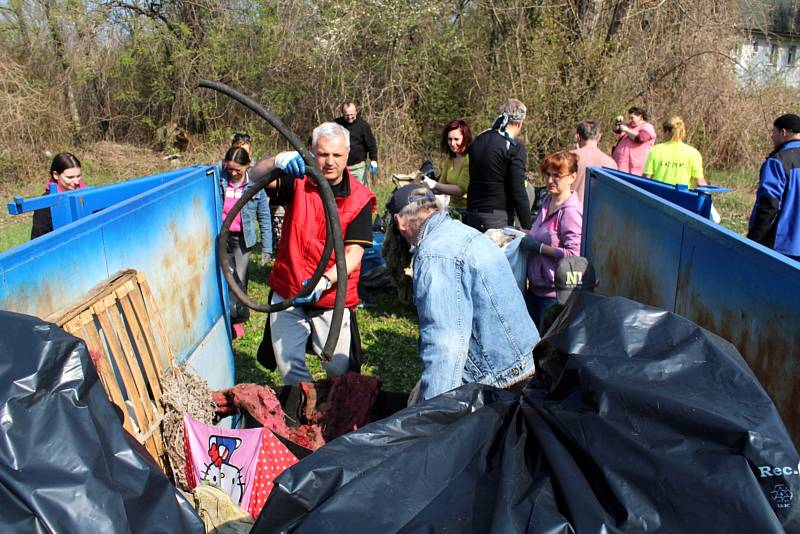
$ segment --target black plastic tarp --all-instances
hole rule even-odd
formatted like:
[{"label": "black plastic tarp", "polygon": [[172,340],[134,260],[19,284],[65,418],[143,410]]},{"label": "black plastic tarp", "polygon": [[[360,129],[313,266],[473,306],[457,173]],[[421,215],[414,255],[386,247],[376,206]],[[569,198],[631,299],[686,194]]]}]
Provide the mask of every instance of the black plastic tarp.
[{"label": "black plastic tarp", "polygon": [[0,311],[0,532],[114,533],[205,532],[203,523],[162,473],[144,448],[123,429],[114,407],[108,400],[83,342],[51,324],[30,316]]},{"label": "black plastic tarp", "polygon": [[466,385],[330,442],[280,476],[252,532],[472,532],[595,533],[632,532],[682,533],[687,532],[799,532],[800,526],[798,455],[771,401],[733,345],[678,316],[625,299],[576,295],[536,349],[537,377],[518,395],[478,385]]}]

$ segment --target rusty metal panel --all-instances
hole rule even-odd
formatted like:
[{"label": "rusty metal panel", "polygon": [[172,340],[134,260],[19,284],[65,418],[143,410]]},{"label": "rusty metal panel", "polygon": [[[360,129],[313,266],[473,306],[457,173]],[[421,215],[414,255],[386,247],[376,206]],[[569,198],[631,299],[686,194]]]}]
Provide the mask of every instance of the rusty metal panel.
[{"label": "rusty metal panel", "polygon": [[623,296],[678,313],[732,343],[743,356],[781,412],[784,422],[796,443],[800,441],[800,289],[800,264],[622,180],[600,169],[591,169],[588,176],[584,209],[584,228],[583,253],[594,265],[600,280],[600,293]]},{"label": "rusty metal panel", "polygon": [[584,224],[582,247],[584,256],[590,258],[598,273],[601,293],[611,295],[622,295],[646,304],[670,310],[674,305],[678,272],[677,261],[680,255],[682,223],[658,209],[662,201],[657,197],[645,192],[638,202],[629,202],[630,186],[622,181],[616,180],[587,190],[585,195]]},{"label": "rusty metal panel", "polygon": [[77,300],[92,288],[119,270],[132,268],[144,273],[151,288],[175,355],[181,361],[191,360],[195,369],[216,388],[233,385],[233,363],[226,314],[224,281],[215,259],[215,240],[220,224],[221,208],[216,175],[213,167],[198,167],[174,174],[171,180],[163,183],[146,178],[152,186],[141,192],[141,187],[131,187],[132,196],[42,237],[0,254],[0,308],[45,317]]},{"label": "rusty metal panel", "polygon": [[796,263],[736,235],[709,224],[697,225],[688,222],[684,238],[675,311],[734,344],[745,359],[780,410],[785,424],[796,442],[800,442],[800,270]]}]

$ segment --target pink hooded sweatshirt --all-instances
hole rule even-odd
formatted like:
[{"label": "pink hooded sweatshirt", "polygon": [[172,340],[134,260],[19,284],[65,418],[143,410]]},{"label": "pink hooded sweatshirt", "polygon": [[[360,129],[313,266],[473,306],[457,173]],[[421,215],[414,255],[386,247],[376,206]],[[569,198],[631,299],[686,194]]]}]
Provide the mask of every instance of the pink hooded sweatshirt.
[{"label": "pink hooded sweatshirt", "polygon": [[556,249],[558,258],[554,258],[533,252],[529,253],[527,265],[527,274],[529,285],[534,295],[541,297],[556,297],[554,274],[557,261],[566,256],[578,256],[580,252],[582,233],[582,205],[575,192],[562,204],[551,211],[551,201],[549,197],[543,202],[540,210],[530,230],[529,235]]}]

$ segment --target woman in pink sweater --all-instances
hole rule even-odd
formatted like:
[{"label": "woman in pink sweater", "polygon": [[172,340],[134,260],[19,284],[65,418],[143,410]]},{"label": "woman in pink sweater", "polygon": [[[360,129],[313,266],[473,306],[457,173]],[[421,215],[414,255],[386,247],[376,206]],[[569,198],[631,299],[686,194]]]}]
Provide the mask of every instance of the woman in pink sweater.
[{"label": "woman in pink sweater", "polygon": [[654,146],[656,139],[656,133],[652,124],[648,122],[648,114],[643,108],[632,107],[628,110],[629,116],[628,124],[622,124],[622,117],[617,117],[614,131],[619,139],[612,153],[612,157],[617,164],[619,170],[636,175],[642,175],[650,149]]},{"label": "woman in pink sweater", "polygon": [[529,252],[527,264],[528,289],[525,296],[529,311],[534,322],[541,331],[545,311],[555,303],[556,292],[555,281],[555,273],[556,263],[565,256],[576,256],[580,254],[582,230],[582,204],[571,188],[577,177],[578,167],[578,156],[565,148],[546,156],[539,166],[546,181],[549,196],[544,199],[537,217],[533,223],[528,236],[524,237],[520,247]]}]

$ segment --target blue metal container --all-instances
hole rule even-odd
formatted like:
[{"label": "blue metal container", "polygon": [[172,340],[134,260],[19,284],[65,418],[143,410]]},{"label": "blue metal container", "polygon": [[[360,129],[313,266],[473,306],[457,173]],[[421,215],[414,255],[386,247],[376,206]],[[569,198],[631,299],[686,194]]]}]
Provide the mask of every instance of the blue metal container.
[{"label": "blue metal container", "polygon": [[53,232],[0,254],[0,309],[45,317],[75,302],[92,288],[118,271],[131,268],[144,273],[151,288],[175,356],[207,380],[212,389],[228,387],[234,384],[234,369],[227,312],[227,287],[215,257],[216,236],[221,225],[221,199],[218,192],[218,179],[215,167],[197,166],[101,187],[89,188],[28,200],[17,198],[9,207],[9,212],[16,213],[53,205]]},{"label": "blue metal container", "polygon": [[682,315],[734,344],[750,366],[781,412],[784,421],[795,442],[800,442],[800,264],[732,232],[685,208],[640,187],[625,174],[592,167],[588,172],[585,194],[582,252],[593,263],[599,278],[599,292],[609,295],[620,295]]}]

